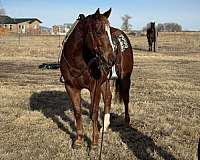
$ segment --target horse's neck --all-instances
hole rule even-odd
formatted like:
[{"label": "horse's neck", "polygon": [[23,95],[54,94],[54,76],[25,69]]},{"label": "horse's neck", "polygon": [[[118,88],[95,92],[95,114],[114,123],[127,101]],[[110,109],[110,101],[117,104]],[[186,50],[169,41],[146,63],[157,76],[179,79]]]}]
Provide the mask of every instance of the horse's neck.
[{"label": "horse's neck", "polygon": [[151,27],[151,31],[154,32],[155,31],[155,27]]},{"label": "horse's neck", "polygon": [[64,45],[63,50],[63,55],[62,57],[65,61],[68,67],[67,67],[72,77],[80,77],[86,69],[87,67],[85,63],[82,55],[83,45],[83,38],[81,33],[78,27],[79,26],[76,26],[69,36],[68,37],[68,38]]},{"label": "horse's neck", "polygon": [[64,44],[64,54],[66,58],[70,63],[70,64],[73,63],[73,67],[75,65],[76,61],[80,61],[82,58],[83,43],[83,39],[80,29],[79,31],[80,24],[77,24],[76,26],[71,33],[68,38],[66,42],[66,44]]}]

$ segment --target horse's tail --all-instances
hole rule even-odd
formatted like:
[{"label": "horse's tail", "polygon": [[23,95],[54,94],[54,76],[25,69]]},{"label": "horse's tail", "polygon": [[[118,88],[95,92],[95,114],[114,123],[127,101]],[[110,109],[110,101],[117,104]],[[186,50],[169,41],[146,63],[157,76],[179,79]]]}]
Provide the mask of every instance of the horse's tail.
[{"label": "horse's tail", "polygon": [[120,79],[116,79],[114,83],[115,83],[115,96],[114,101],[117,102],[121,103],[122,101],[122,91],[121,80]]}]

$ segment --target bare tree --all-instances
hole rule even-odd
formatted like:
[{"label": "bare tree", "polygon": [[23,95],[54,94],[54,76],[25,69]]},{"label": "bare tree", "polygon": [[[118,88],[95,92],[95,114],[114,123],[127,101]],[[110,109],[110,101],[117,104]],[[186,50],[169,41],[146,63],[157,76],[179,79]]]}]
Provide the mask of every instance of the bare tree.
[{"label": "bare tree", "polygon": [[0,16],[5,15],[5,10],[2,8],[0,8]]},{"label": "bare tree", "polygon": [[174,32],[181,32],[182,30],[182,26],[176,23],[165,23],[163,24],[159,24],[157,25],[157,29],[160,33],[160,31],[163,32],[161,31]]},{"label": "bare tree", "polygon": [[165,28],[163,24],[159,23],[157,26],[157,31],[160,32],[165,30]]},{"label": "bare tree", "polygon": [[125,31],[125,32],[129,32],[131,29],[132,25],[130,23],[129,25],[129,20],[133,17],[130,17],[130,16],[126,14],[126,15],[123,16],[122,19],[123,22],[122,23],[121,29]]},{"label": "bare tree", "polygon": [[0,1],[0,16],[5,15],[5,10],[2,5],[1,0]]},{"label": "bare tree", "polygon": [[5,10],[2,5],[1,2],[1,0],[0,1],[0,25],[1,23],[2,25],[4,18],[3,16],[5,15]]}]

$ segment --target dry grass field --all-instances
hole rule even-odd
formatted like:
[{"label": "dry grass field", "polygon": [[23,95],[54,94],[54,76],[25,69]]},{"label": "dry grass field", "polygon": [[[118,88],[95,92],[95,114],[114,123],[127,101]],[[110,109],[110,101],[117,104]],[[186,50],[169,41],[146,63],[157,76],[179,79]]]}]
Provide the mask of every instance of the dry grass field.
[{"label": "dry grass field", "polygon": [[[102,159],[106,160],[113,159],[123,160],[130,159],[166,159],[195,160],[198,141],[200,137],[200,33],[160,33],[158,43],[158,52],[155,53],[147,51],[147,44],[146,37],[130,37],[134,50],[134,58],[135,62],[134,69],[132,76],[132,82],[130,98],[130,108],[131,124],[130,128],[124,128],[123,124],[124,108],[119,104],[112,102],[111,125],[109,131],[104,137],[104,141]],[[0,159],[4,160],[23,159],[43,160],[52,159],[76,159],[80,160],[91,159],[98,159],[99,150],[90,150],[92,126],[88,115],[89,113],[88,107],[90,102],[89,94],[85,89],[82,93],[82,107],[84,123],[85,141],[85,146],[81,149],[77,150],[73,150],[71,146],[75,135],[75,127],[72,107],[63,85],[59,82],[60,70],[50,70],[38,69],[38,66],[43,63],[57,62],[59,54],[59,46],[58,48],[59,37],[51,36],[32,36],[20,38],[20,47],[17,37],[9,36],[4,36],[0,38]],[[104,103],[100,102],[101,111],[102,113]]]}]

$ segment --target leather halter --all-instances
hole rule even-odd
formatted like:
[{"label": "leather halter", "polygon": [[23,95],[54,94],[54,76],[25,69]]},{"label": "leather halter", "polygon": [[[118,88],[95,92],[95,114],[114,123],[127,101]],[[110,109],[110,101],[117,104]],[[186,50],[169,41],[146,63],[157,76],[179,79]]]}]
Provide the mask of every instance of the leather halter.
[{"label": "leather halter", "polygon": [[93,49],[92,54],[95,54],[95,57],[90,60],[88,64],[89,68],[91,64],[95,62],[98,62],[98,69],[100,69],[100,70],[105,72],[106,73],[110,72],[112,67],[113,66],[109,64],[105,59],[95,40],[94,38],[94,34],[92,30],[92,25],[94,24],[90,24],[89,26],[88,33],[91,38],[92,42],[92,47]]}]

